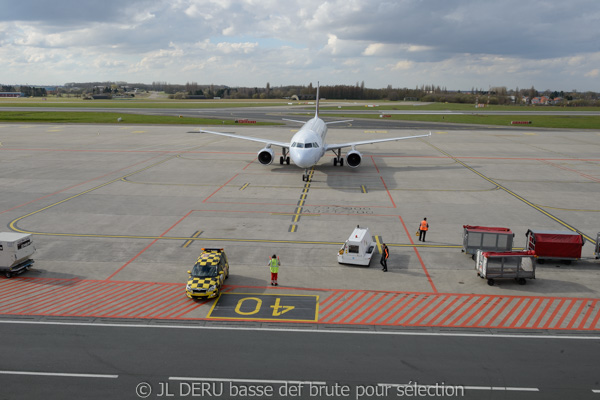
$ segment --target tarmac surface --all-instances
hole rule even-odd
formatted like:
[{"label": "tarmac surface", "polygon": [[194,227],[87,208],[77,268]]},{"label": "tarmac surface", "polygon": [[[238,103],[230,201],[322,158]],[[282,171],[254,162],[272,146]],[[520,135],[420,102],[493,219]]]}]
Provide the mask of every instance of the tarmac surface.
[{"label": "tarmac surface", "polygon": [[[504,129],[433,130],[430,138],[359,147],[364,159],[359,168],[334,167],[329,153],[313,169],[311,182],[301,182],[302,170],[292,165],[261,165],[256,159],[260,144],[197,133],[184,126],[2,124],[0,128],[0,223],[8,231],[33,233],[37,250],[33,269],[17,278],[0,278],[0,315],[207,320],[230,320],[324,324],[531,329],[600,330],[600,261],[595,259],[594,244],[600,228],[598,198],[600,180],[599,131]],[[549,262],[538,266],[535,279],[522,286],[510,279],[491,286],[477,276],[472,259],[461,252],[464,224],[508,227],[515,233],[514,246],[523,248],[527,229],[580,231],[586,239],[581,259],[573,263]],[[183,295],[187,273],[203,247],[224,247],[232,272],[221,297],[242,296],[236,301],[193,301]],[[389,244],[388,273],[381,272],[378,253],[368,268],[337,264],[337,252],[357,224],[369,228],[379,243]],[[353,127],[330,128],[328,142],[420,134],[424,130],[368,129]],[[223,131],[287,141],[295,130],[289,127],[233,127]],[[278,288],[270,286],[267,259],[275,252],[282,261]],[[423,216],[431,224],[426,243],[417,242],[415,232]],[[274,300],[292,309],[275,316]]]}]

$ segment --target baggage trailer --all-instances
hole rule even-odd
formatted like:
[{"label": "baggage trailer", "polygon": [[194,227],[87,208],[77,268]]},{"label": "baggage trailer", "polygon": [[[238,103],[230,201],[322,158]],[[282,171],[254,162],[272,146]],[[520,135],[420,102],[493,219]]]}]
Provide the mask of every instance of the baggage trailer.
[{"label": "baggage trailer", "polygon": [[367,266],[369,265],[375,249],[376,244],[372,239],[372,237],[368,228],[360,228],[358,225],[353,231],[349,238],[338,252],[338,262],[341,264],[353,264]]},{"label": "baggage trailer", "polygon": [[581,234],[571,231],[557,231],[535,230],[529,229],[526,234],[527,240],[525,250],[534,250],[540,264],[544,263],[544,260],[554,259],[567,261],[567,263],[581,258],[582,248],[585,242],[584,238]]},{"label": "baggage trailer", "polygon": [[487,279],[488,285],[493,286],[496,279],[514,279],[521,285],[526,285],[526,279],[535,279],[536,259],[535,251],[489,252],[478,250],[477,255],[476,268],[478,276],[483,279]]},{"label": "baggage trailer", "polygon": [[468,254],[472,254],[472,259],[475,259],[475,256],[478,250],[502,252],[512,251],[514,234],[510,229],[501,227],[493,227],[477,226],[463,225],[463,247],[462,252]]},{"label": "baggage trailer", "polygon": [[0,232],[0,270],[7,278],[24,272],[29,269],[34,262],[30,257],[35,251],[31,234],[25,234],[10,232]]}]

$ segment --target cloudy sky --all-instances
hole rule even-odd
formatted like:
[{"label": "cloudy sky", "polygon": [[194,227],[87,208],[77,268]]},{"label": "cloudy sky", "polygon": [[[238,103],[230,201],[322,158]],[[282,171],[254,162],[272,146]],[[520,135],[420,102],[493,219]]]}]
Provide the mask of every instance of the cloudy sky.
[{"label": "cloudy sky", "polygon": [[324,85],[365,83],[365,87],[414,87],[429,83],[453,89],[487,88],[493,86],[562,90],[600,91],[600,2],[594,0],[223,0],[0,0],[0,84],[63,84],[69,82],[107,81],[225,84],[230,86],[307,85],[318,80]]}]

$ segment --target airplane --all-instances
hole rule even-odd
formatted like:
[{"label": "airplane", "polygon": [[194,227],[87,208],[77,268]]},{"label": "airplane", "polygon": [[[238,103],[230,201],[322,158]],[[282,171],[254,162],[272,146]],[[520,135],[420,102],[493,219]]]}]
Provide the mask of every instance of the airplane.
[{"label": "airplane", "polygon": [[277,146],[282,148],[282,155],[279,160],[280,164],[290,164],[290,158],[296,166],[306,169],[303,175],[303,181],[309,181],[309,169],[319,162],[319,161],[327,151],[332,151],[336,156],[333,160],[334,166],[343,166],[344,160],[341,154],[342,148],[351,148],[346,155],[347,165],[353,168],[358,167],[362,160],[362,154],[355,149],[355,146],[431,136],[431,132],[426,135],[421,135],[368,140],[335,144],[327,144],[325,140],[327,135],[328,125],[342,123],[352,122],[352,120],[325,122],[319,117],[319,84],[317,84],[316,109],[314,117],[307,121],[300,121],[288,119],[284,120],[303,124],[299,131],[293,135],[289,143],[273,140],[205,130],[194,131],[188,133],[205,133],[264,143],[266,146],[258,152],[258,160],[262,165],[271,165],[276,156],[271,146]]}]

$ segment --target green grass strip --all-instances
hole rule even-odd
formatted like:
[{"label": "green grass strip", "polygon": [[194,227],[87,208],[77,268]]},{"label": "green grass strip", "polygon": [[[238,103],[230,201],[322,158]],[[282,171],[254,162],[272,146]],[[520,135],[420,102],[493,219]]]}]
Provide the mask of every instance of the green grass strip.
[{"label": "green grass strip", "polygon": [[[237,125],[234,120],[211,119],[170,116],[141,115],[135,114],[103,112],[49,112],[27,111],[0,111],[0,122],[19,122],[42,123],[72,123],[107,124],[111,123],[132,124],[160,124],[203,125]],[[282,125],[282,124],[266,122],[258,122],[249,126],[262,125]],[[117,120],[121,118],[120,122]]]}]

